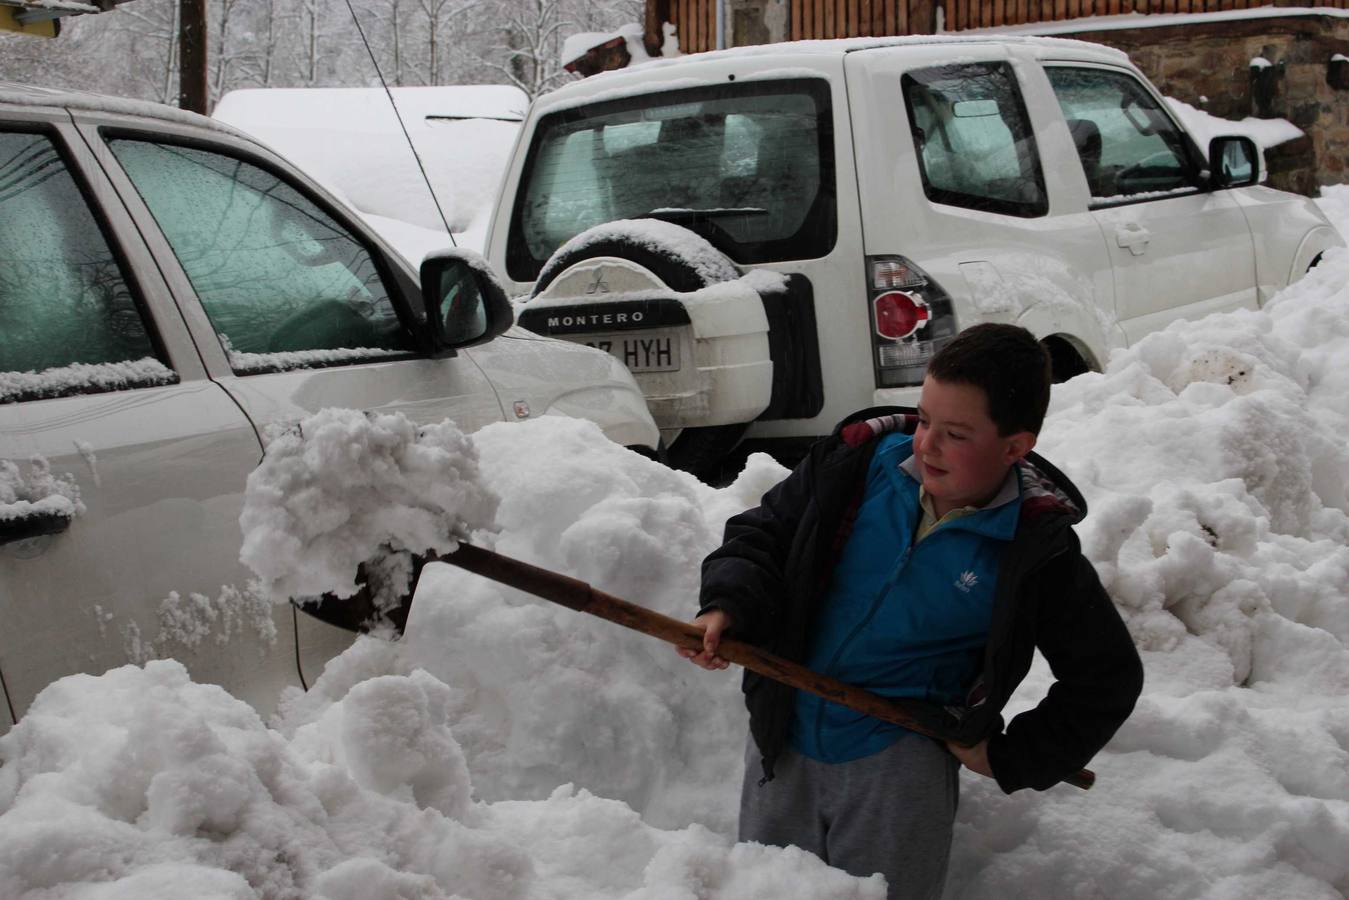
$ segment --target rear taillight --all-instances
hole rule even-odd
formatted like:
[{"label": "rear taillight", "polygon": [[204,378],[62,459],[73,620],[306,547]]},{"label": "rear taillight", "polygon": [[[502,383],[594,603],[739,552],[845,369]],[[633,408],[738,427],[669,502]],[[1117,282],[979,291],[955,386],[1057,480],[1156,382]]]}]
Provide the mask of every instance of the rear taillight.
[{"label": "rear taillight", "polygon": [[873,361],[878,388],[920,385],[930,358],[955,335],[957,329],[949,295],[919,267],[902,256],[875,256],[867,258],[869,295],[873,326]]},{"label": "rear taillight", "polygon": [[889,291],[876,297],[873,301],[874,318],[877,332],[884,337],[897,340],[911,336],[929,320],[930,314],[927,302],[920,295],[901,291]]}]

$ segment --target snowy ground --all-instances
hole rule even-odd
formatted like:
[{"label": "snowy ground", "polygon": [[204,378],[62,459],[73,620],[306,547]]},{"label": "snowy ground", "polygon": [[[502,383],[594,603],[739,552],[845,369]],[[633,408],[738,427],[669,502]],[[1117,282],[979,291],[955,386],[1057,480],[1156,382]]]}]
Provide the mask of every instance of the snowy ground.
[{"label": "snowy ground", "polygon": [[[192,684],[172,660],[64,679],[47,689],[0,746],[0,897],[109,899],[202,898],[660,898],[880,898],[880,884],[851,879],[798,852],[732,844],[744,724],[734,673],[695,670],[663,645],[438,565],[424,575],[404,642],[364,639],[330,665],[311,692],[286,696],[271,727],[216,687]],[[990,781],[965,772],[948,898],[1336,898],[1349,891],[1349,445],[1349,253],[1339,252],[1265,308],[1176,325],[1113,357],[1107,370],[1058,387],[1039,449],[1077,481],[1092,509],[1078,533],[1142,649],[1148,681],[1136,713],[1093,764],[1100,781],[1089,794],[1067,787],[1003,796]],[[471,437],[482,483],[496,495],[497,548],[681,618],[694,611],[699,559],[717,543],[721,523],[784,474],[771,460],[754,456],[737,483],[718,491],[609,444],[588,424],[546,419],[487,428]],[[1034,669],[1014,703],[1033,703],[1051,678],[1044,666]],[[1322,206],[1348,225],[1349,189],[1334,189]]]}]

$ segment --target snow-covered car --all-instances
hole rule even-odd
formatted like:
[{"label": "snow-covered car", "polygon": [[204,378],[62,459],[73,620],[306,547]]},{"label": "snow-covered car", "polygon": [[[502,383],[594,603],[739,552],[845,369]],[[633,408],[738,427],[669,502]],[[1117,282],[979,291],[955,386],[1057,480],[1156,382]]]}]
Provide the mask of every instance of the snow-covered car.
[{"label": "snow-covered car", "polygon": [[266,710],[284,684],[303,684],[351,635],[251,596],[240,557],[239,517],[246,478],[259,462],[269,429],[289,425],[326,406],[400,412],[421,423],[453,418],[465,433],[490,423],[555,413],[592,420],[616,443],[655,454],[660,436],[630,373],[608,354],[520,329],[500,285],[477,254],[448,252],[426,258],[419,275],[355,215],[279,156],[232,128],[162,106],[0,84],[0,685],[0,730],[7,730],[39,690],[58,677],[169,654],[185,662],[198,680],[215,682]]},{"label": "snow-covered car", "polygon": [[260,88],[229,91],[212,110],[212,118],[247,132],[287,158],[360,214],[381,236],[414,263],[445,244],[445,224],[453,230],[457,244],[481,251],[502,175],[528,106],[528,95],[509,85],[437,85],[433,86],[380,88]]},{"label": "snow-covered car", "polygon": [[[513,294],[530,294],[518,321],[533,330],[601,347],[627,363],[642,386],[676,463],[698,467],[742,438],[789,455],[853,410],[877,403],[913,403],[929,357],[959,329],[980,321],[1018,322],[1046,342],[1059,380],[1102,366],[1109,353],[1176,319],[1262,304],[1343,240],[1310,200],[1260,185],[1260,153],[1247,135],[1218,135],[1201,148],[1125,54],[1090,43],[1042,38],[919,36],[766,45],[656,61],[575,82],[535,100],[509,166],[485,250]],[[741,276],[755,268],[778,274],[749,283]]]}]

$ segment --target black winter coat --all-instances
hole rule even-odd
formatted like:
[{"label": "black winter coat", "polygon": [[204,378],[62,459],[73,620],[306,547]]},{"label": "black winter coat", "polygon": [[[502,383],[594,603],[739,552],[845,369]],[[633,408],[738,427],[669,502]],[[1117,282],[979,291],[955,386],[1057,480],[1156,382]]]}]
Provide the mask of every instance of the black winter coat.
[{"label": "black winter coat", "polygon": [[[1023,788],[1046,789],[1087,764],[1130,714],[1142,687],[1143,669],[1131,637],[1070,527],[1085,515],[1086,502],[1064,474],[1032,452],[1027,459],[1053,494],[1023,500],[1018,530],[1001,558],[982,675],[965,707],[931,707],[924,723],[966,745],[988,737],[989,762],[999,785],[1007,793]],[[732,635],[799,663],[805,658],[813,625],[833,567],[850,532],[878,438],[853,426],[844,440],[844,426],[885,415],[914,413],[907,408],[873,408],[852,415],[830,437],[816,443],[790,476],[765,494],[760,505],[728,520],[723,545],[704,560],[700,608],[724,610],[732,619]],[[786,742],[794,706],[794,689],[746,670],[743,683],[752,734],[762,756],[764,778],[771,778],[775,762]],[[1002,708],[1027,672],[1037,646],[1050,665],[1056,680],[1037,707],[1017,715],[1003,730]]]}]

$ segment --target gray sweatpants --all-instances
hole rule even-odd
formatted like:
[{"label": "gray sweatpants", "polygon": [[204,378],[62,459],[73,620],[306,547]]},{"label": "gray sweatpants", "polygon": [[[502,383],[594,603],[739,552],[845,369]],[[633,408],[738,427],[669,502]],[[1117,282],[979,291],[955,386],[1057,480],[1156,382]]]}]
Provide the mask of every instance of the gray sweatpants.
[{"label": "gray sweatpants", "polygon": [[788,749],[777,759],[774,779],[761,785],[760,756],[751,737],[746,750],[746,772],[740,804],[739,839],[777,846],[792,845],[810,851],[829,864],[861,877],[880,871],[889,882],[888,900],[937,900],[941,897],[947,870],[958,797],[958,761],[933,739],[907,733],[884,751],[857,760],[837,764],[821,763]]}]

